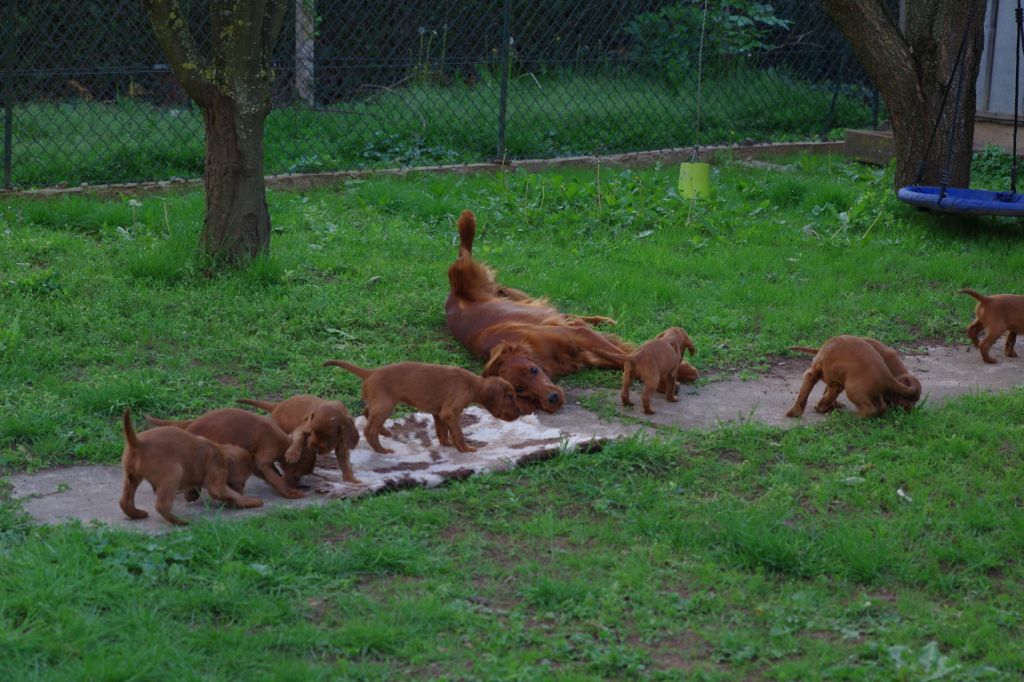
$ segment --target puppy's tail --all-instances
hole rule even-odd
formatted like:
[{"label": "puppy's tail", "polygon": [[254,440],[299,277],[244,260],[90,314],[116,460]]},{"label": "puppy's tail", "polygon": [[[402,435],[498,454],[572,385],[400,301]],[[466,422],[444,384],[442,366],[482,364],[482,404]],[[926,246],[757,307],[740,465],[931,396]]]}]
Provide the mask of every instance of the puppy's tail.
[{"label": "puppy's tail", "polygon": [[137,448],[139,445],[139,441],[133,428],[129,409],[125,408],[122,419],[123,425],[123,430],[125,442],[132,448]]},{"label": "puppy's tail", "polygon": [[156,418],[148,414],[144,417],[151,426],[171,426],[183,429],[187,429],[191,424],[193,420],[169,420]]},{"label": "puppy's tail", "polygon": [[250,405],[267,412],[272,412],[278,404],[273,402],[249,399],[237,399],[236,402]]},{"label": "puppy's tail", "polygon": [[903,397],[912,399],[915,401],[920,398],[922,387],[919,380],[909,374],[903,374],[900,378],[892,377],[890,384],[889,390]]},{"label": "puppy's tail", "polygon": [[324,363],[324,366],[338,366],[356,375],[365,380],[367,378],[371,375],[373,370],[362,368],[347,362],[340,360],[329,360]]},{"label": "puppy's tail", "polygon": [[793,346],[788,348],[789,350],[811,354],[817,354],[819,350],[818,348],[814,348],[799,346]]},{"label": "puppy's tail", "polygon": [[474,213],[469,210],[464,210],[460,216],[458,223],[458,229],[460,240],[459,257],[472,258],[472,249],[476,228],[476,221]]},{"label": "puppy's tail", "polygon": [[982,295],[975,291],[969,288],[961,288],[958,293],[966,294],[974,298],[982,303],[986,302],[989,298],[989,297]]}]

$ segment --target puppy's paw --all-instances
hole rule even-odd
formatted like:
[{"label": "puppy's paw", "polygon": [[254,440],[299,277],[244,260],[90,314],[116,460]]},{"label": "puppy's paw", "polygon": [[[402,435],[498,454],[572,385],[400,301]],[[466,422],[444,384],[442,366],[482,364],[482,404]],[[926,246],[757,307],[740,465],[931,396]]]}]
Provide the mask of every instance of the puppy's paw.
[{"label": "puppy's paw", "polygon": [[794,407],[787,411],[786,416],[792,418],[797,418],[802,416],[803,410],[799,408]]}]

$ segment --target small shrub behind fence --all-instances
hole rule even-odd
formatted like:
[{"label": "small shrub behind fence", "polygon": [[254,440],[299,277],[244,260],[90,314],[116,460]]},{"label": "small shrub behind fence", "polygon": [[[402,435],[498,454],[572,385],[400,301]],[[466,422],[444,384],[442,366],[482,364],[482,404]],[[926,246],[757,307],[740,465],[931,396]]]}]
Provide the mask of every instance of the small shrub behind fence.
[{"label": "small shrub behind fence", "polygon": [[[599,0],[583,3],[567,0],[450,0],[438,2],[290,0],[288,20],[275,51],[274,107],[266,125],[266,171],[279,173],[617,152],[694,145],[815,138],[841,127],[867,125],[877,118],[877,99],[844,42],[817,4],[796,1],[709,0],[705,16],[703,0]],[[2,0],[3,185],[7,187],[150,180],[201,175],[203,166],[202,118],[174,79],[138,0]],[[208,0],[181,0],[183,11],[202,39]]]}]

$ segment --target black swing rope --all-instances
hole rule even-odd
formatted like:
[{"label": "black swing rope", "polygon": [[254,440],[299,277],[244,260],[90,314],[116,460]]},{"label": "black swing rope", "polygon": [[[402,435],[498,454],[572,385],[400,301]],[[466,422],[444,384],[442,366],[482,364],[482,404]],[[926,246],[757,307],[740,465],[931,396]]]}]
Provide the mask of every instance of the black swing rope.
[{"label": "black swing rope", "polygon": [[[953,81],[959,68],[959,77],[957,81],[952,120],[956,121],[959,115],[962,98],[965,69],[960,68],[967,41],[978,5],[976,3],[971,9],[962,39],[949,78],[944,86],[938,115],[931,131],[924,155],[919,165],[915,185],[920,185],[922,180],[926,163],[931,151]],[[1016,186],[1018,162],[1017,153],[1017,136],[1019,124],[1019,111],[1020,69],[1021,55],[1024,50],[1024,9],[1022,9],[1021,0],[1017,0],[1015,11],[1016,32],[1013,137],[1010,182],[1010,195],[1016,194]],[[955,131],[951,125],[945,161],[941,172],[938,204],[947,196],[953,145],[955,138]]]},{"label": "black swing rope", "polygon": [[[924,170],[938,130],[954,78],[960,66],[965,49],[971,26],[972,27],[978,4],[973,4],[966,26],[949,78],[944,86],[938,112],[926,145],[925,152],[919,165],[917,176],[914,185],[920,185],[923,178]],[[946,196],[946,192],[949,164],[952,162],[948,153],[946,165],[943,169],[943,181],[939,197],[940,202]],[[956,111],[959,111],[959,102],[962,91],[962,74],[957,88]],[[951,128],[949,146],[951,151],[954,136]]]}]

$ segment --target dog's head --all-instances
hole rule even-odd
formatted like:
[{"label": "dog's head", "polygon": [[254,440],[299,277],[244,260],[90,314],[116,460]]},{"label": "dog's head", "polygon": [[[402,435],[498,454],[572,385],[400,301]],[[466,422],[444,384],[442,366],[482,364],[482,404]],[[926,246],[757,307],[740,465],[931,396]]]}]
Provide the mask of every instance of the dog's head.
[{"label": "dog's head", "polygon": [[685,330],[680,327],[670,327],[658,335],[656,338],[665,340],[670,343],[681,356],[685,350],[689,350],[691,356],[696,354],[695,346]]},{"label": "dog's head", "polygon": [[308,450],[315,455],[328,453],[342,449],[350,450],[358,444],[359,437],[357,429],[351,417],[342,405],[325,403],[310,412],[304,421],[291,435],[292,443],[285,454],[285,462],[294,463],[300,459],[304,450]]},{"label": "dog's head", "polygon": [[907,411],[911,411],[920,398],[922,390],[922,386],[919,380],[910,373],[906,373],[894,378],[904,385],[914,389],[913,395],[909,396],[900,395],[892,391],[886,391],[885,400],[890,407],[900,407]]},{"label": "dog's head", "polygon": [[482,373],[484,377],[496,376],[506,380],[513,388],[520,413],[525,414],[531,413],[538,408],[550,413],[557,411],[564,403],[564,392],[552,382],[549,376],[534,360],[532,347],[527,343],[520,341],[499,343],[491,351],[489,359]]},{"label": "dog's head", "polygon": [[513,421],[519,417],[521,413],[514,388],[507,380],[497,376],[489,376],[482,379],[483,383],[479,396],[480,403],[494,416],[505,421]]},{"label": "dog's head", "polygon": [[218,445],[225,457],[228,469],[228,486],[239,492],[243,491],[246,480],[251,476],[253,469],[253,457],[251,452],[233,444],[223,443]]}]

